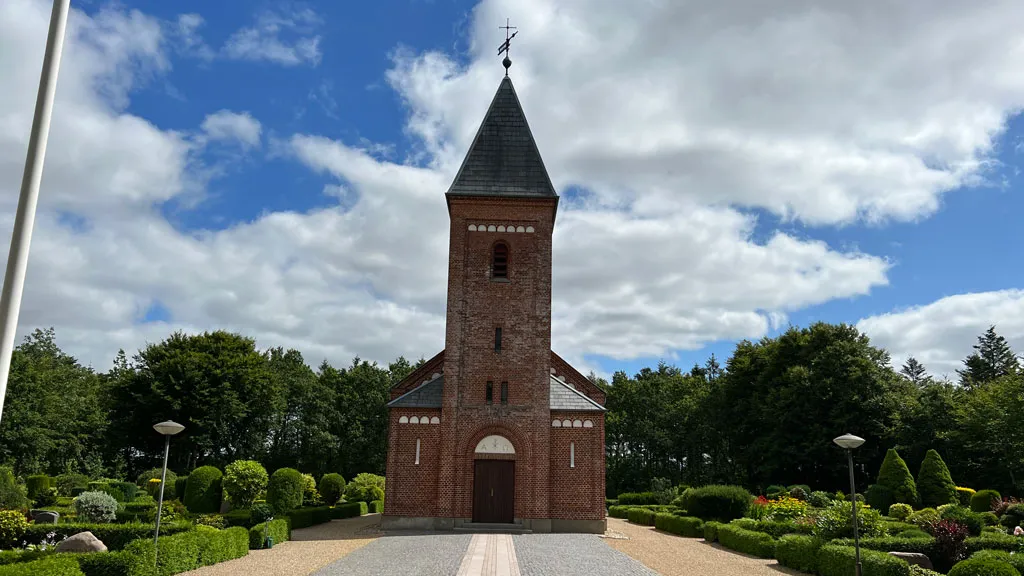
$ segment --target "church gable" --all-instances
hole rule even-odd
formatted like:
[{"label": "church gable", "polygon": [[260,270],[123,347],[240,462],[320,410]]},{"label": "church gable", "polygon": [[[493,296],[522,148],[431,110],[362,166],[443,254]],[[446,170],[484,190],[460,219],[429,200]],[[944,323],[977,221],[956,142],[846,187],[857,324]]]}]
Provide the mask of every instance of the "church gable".
[{"label": "church gable", "polygon": [[553,351],[551,353],[551,364],[552,374],[564,382],[568,384],[598,404],[603,406],[606,401],[606,394],[600,387],[596,385],[588,378],[579,372]]},{"label": "church gable", "polygon": [[438,376],[444,374],[444,352],[443,350],[425,362],[422,366],[411,373],[390,389],[390,400],[394,400],[403,395],[433,380]]}]

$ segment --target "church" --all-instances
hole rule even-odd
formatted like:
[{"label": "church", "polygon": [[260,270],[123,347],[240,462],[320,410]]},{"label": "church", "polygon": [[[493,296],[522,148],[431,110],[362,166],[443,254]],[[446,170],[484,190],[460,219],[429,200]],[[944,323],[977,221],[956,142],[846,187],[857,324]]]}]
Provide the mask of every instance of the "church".
[{"label": "church", "polygon": [[450,217],[450,233],[445,348],[390,390],[386,493],[382,524],[385,529],[459,529],[492,528],[542,532],[605,532],[605,393],[551,350],[552,240],[559,198],[550,180],[507,70],[508,59],[504,76],[460,168],[445,196]]}]

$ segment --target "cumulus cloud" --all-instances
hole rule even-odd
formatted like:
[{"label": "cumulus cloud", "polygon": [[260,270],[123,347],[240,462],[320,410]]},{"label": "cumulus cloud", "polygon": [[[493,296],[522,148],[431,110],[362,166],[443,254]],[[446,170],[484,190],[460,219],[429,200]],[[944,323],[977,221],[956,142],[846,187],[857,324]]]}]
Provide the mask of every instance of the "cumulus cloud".
[{"label": "cumulus cloud", "polygon": [[1024,351],[1024,290],[1012,289],[999,291],[963,294],[946,297],[932,303],[865,318],[858,322],[858,328],[868,334],[874,344],[887,348],[892,355],[894,365],[898,368],[912,355],[934,375],[957,379],[956,370],[962,367],[962,360],[974,351],[971,347],[977,343],[977,338],[993,325],[998,333],[1006,338],[1015,351]]},{"label": "cumulus cloud", "polygon": [[313,33],[321,22],[319,16],[310,9],[299,9],[287,13],[267,11],[258,15],[254,24],[237,31],[229,37],[223,48],[224,55],[232,59],[258,61],[264,60],[288,66],[307,64],[315,65],[319,64],[322,54],[320,47],[320,36]]},{"label": "cumulus cloud", "polygon": [[213,114],[208,115],[201,124],[201,128],[205,136],[210,140],[236,142],[247,148],[260,146],[262,126],[260,122],[254,118],[247,112],[239,113],[226,110],[221,110]]},{"label": "cumulus cloud", "polygon": [[[339,204],[307,213],[277,212],[219,231],[181,232],[158,211],[162,202],[201,192],[208,176],[202,149],[214,133],[258,144],[263,126],[237,112],[221,111],[190,132],[167,131],[125,110],[133,86],[168,67],[160,24],[139,12],[73,13],[61,76],[21,324],[23,330],[54,324],[62,345],[85,360],[105,368],[118,347],[132,350],[177,328],[240,330],[262,344],[297,347],[313,362],[429,355],[443,347],[449,222],[443,196],[496,88],[502,70],[493,53],[494,26],[510,11],[523,33],[512,54],[514,80],[552,178],[561,191],[576,186],[581,195],[564,195],[555,232],[553,344],[558,352],[585,369],[588,353],[625,358],[696,348],[713,339],[756,338],[800,307],[863,294],[887,282],[885,259],[778,232],[756,241],[753,217],[735,206],[755,206],[816,224],[922,217],[938,207],[942,194],[979,175],[1008,113],[1024,101],[1014,56],[1020,49],[1016,1],[969,10],[960,3],[869,3],[824,9],[796,1],[774,5],[772,15],[738,1],[695,11],[689,4],[560,3],[557,10],[536,0],[505,6],[487,0],[474,11],[469,65],[461,66],[446,54],[397,52],[388,80],[405,102],[415,150],[407,163],[380,158],[388,143],[346,143],[315,134],[291,134],[272,147],[333,181],[322,192],[338,197]],[[10,0],[0,3],[0,85],[18,87],[0,93],[0,235],[9,235],[50,7],[44,0]],[[252,48],[290,33],[312,39],[313,16],[263,16],[237,44]],[[237,51],[284,63],[315,63],[320,58],[317,39],[305,48]],[[169,312],[166,322],[141,322],[154,304]],[[82,225],[67,226],[67,213],[81,219]]]}]

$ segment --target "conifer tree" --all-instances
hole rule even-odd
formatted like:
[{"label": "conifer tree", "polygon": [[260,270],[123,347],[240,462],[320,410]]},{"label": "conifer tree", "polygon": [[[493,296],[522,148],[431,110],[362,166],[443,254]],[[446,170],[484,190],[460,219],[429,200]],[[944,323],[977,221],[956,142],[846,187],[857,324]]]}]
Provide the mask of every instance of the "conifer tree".
[{"label": "conifer tree", "polygon": [[909,357],[903,366],[900,372],[903,375],[916,385],[922,385],[929,377],[925,368],[915,357]]},{"label": "conifer tree", "polygon": [[890,491],[893,503],[905,503],[914,506],[918,504],[918,495],[915,481],[905,462],[898,454],[895,449],[889,449],[883,462],[876,483],[886,488]]},{"label": "conifer tree", "polygon": [[978,337],[978,343],[972,347],[976,351],[963,360],[964,369],[958,370],[962,385],[968,388],[984,384],[1003,376],[1015,374],[1021,370],[1018,358],[1004,337],[997,334],[993,324],[983,335]]},{"label": "conifer tree", "polygon": [[937,507],[941,505],[958,502],[955,484],[946,465],[936,450],[929,449],[923,461],[917,479],[917,487],[920,497],[922,506],[929,507]]}]

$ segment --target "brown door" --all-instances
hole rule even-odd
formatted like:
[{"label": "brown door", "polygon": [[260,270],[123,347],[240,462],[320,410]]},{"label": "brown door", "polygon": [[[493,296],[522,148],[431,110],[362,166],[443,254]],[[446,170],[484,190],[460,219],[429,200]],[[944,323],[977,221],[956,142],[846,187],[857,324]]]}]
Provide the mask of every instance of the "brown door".
[{"label": "brown door", "polygon": [[515,462],[510,460],[475,460],[474,485],[473,521],[481,523],[514,523],[514,484]]}]

